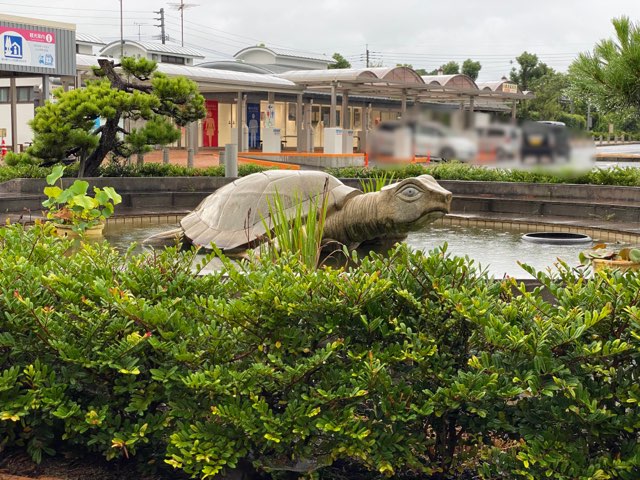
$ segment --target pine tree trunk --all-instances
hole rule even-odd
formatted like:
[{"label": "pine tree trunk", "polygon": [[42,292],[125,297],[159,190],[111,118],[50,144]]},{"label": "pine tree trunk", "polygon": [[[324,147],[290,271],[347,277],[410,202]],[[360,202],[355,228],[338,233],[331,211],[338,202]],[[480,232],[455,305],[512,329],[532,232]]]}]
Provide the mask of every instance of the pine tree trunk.
[{"label": "pine tree trunk", "polygon": [[116,114],[116,117],[107,120],[102,129],[100,140],[96,149],[87,157],[85,161],[81,163],[78,177],[94,177],[99,175],[99,168],[106,156],[117,146],[118,142],[117,135],[120,116]]}]

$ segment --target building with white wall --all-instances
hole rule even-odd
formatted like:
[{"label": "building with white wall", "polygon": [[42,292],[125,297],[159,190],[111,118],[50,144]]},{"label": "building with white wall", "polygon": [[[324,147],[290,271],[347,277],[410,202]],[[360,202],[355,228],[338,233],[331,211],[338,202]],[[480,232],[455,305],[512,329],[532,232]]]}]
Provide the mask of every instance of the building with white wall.
[{"label": "building with white wall", "polygon": [[[17,103],[16,107],[17,119],[16,125],[17,139],[17,143],[20,145],[28,144],[32,139],[32,132],[28,123],[33,119],[35,108],[34,101],[39,97],[42,86],[42,78],[38,77],[27,77],[25,78],[16,78],[16,95]],[[5,142],[8,146],[12,138],[12,130],[10,96],[10,80],[7,78],[0,78],[0,131],[6,131]]]},{"label": "building with white wall", "polygon": [[196,63],[204,59],[204,57],[200,52],[196,50],[175,45],[150,42],[136,41],[125,39],[122,48],[120,40],[115,41],[106,45],[100,50],[99,55],[106,57],[120,58],[122,50],[125,57],[144,58],[161,63],[166,63],[179,65],[192,66]]},{"label": "building with white wall", "polygon": [[106,44],[103,40],[96,36],[89,34],[76,32],[76,54],[94,55],[96,51],[104,47]]},{"label": "building with white wall", "polygon": [[237,61],[250,64],[263,66],[275,73],[280,73],[284,71],[297,70],[323,70],[327,68],[336,61],[325,55],[309,54],[280,49],[271,48],[260,45],[245,48],[237,52],[234,57]]}]

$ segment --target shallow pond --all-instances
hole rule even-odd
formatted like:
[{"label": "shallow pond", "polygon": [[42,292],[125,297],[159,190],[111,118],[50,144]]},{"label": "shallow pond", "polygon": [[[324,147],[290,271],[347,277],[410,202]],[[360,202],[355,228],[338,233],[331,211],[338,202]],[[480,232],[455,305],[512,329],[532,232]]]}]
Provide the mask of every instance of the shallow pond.
[{"label": "shallow pond", "polygon": [[[518,264],[519,261],[530,265],[539,270],[552,266],[558,257],[575,267],[579,264],[578,256],[580,251],[588,249],[590,245],[543,245],[526,242],[521,239],[522,234],[517,232],[456,225],[445,226],[439,225],[431,225],[420,231],[409,234],[406,241],[411,247],[425,251],[431,250],[446,242],[450,253],[460,256],[467,256],[473,259],[495,277],[500,278],[506,275],[518,278],[531,278]],[[149,236],[176,227],[176,224],[158,224],[141,226],[121,225],[109,225],[104,236],[119,250],[124,251],[134,242],[140,243]],[[138,244],[137,251],[142,251],[142,247]]]}]

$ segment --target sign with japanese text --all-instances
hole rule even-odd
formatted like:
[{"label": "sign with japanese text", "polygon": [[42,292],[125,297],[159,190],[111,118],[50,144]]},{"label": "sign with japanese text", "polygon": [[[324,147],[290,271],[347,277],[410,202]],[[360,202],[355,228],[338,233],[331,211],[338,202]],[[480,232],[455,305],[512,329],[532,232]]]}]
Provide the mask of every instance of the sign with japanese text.
[{"label": "sign with japanese text", "polygon": [[260,103],[247,103],[247,113],[246,118],[249,136],[248,143],[249,141],[249,148],[254,149],[260,149]]},{"label": "sign with japanese text", "polygon": [[203,133],[203,147],[218,147],[218,101],[210,100],[206,100],[205,103],[206,116],[202,123]]},{"label": "sign with japanese text", "polygon": [[516,84],[510,83],[503,83],[502,86],[502,91],[505,93],[518,93],[518,87]]},{"label": "sign with japanese text", "polygon": [[0,63],[30,67],[48,68],[55,69],[56,65],[55,49],[56,45],[56,40],[55,33],[33,30],[0,26]]}]

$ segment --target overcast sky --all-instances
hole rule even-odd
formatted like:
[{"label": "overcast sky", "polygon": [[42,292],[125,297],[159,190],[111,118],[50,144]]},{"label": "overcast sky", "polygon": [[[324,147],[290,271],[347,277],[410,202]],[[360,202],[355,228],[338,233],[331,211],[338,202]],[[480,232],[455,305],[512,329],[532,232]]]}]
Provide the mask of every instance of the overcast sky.
[{"label": "overcast sky", "polygon": [[[493,0],[184,0],[189,7],[184,10],[185,46],[197,48],[209,59],[229,58],[241,48],[259,43],[277,47],[330,55],[339,51],[356,66],[364,66],[365,45],[369,45],[371,59],[390,67],[399,63],[410,63],[416,68],[433,69],[450,60],[462,61],[469,57],[482,62],[481,81],[498,79],[509,72],[512,60],[524,50],[535,53],[544,61],[556,69],[565,70],[577,53],[591,49],[596,41],[613,35],[610,18],[626,14],[636,21],[640,21],[640,0],[536,0],[532,2]],[[120,17],[120,0],[11,0],[0,2],[1,13],[77,23],[78,32],[95,34],[107,41],[119,39]],[[166,13],[167,31],[172,40],[180,42],[180,16],[173,3],[159,0],[123,0],[125,38],[152,40],[159,34],[153,12],[163,7]]]}]

